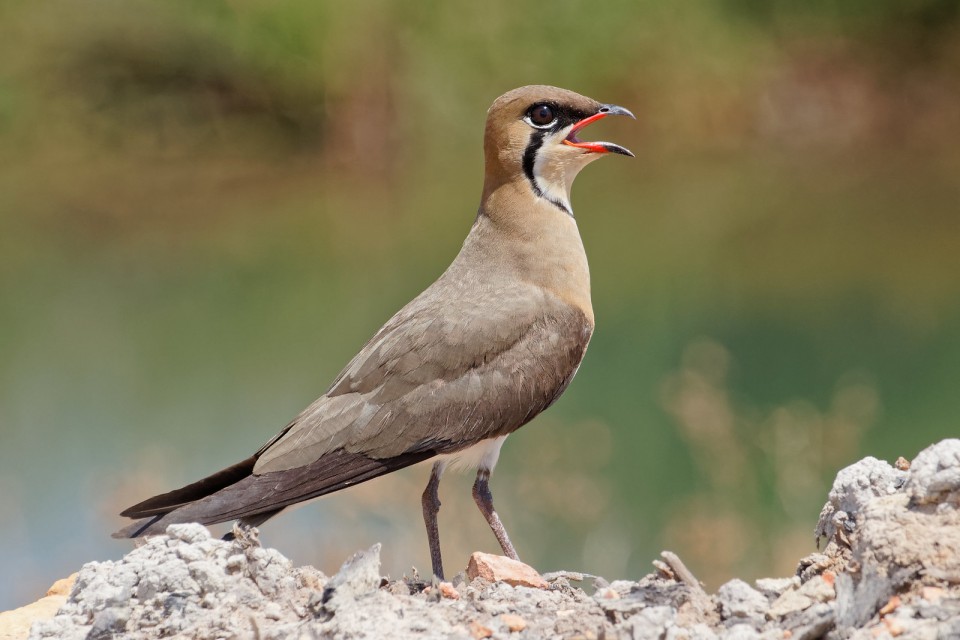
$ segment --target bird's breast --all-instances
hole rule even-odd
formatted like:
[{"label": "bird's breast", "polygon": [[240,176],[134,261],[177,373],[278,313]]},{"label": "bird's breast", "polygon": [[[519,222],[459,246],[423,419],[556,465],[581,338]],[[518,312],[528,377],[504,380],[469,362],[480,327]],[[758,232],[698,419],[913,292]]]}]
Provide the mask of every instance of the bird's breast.
[{"label": "bird's breast", "polygon": [[594,319],[591,298],[590,276],[587,258],[575,221],[569,217],[553,216],[559,219],[529,234],[520,256],[524,275],[531,282],[582,312],[592,326]]},{"label": "bird's breast", "polygon": [[517,281],[529,284],[553,295],[581,311],[592,325],[594,316],[591,302],[589,265],[576,220],[548,202],[533,197],[529,190],[504,188],[489,195],[458,259],[471,269],[481,268],[491,281]]}]

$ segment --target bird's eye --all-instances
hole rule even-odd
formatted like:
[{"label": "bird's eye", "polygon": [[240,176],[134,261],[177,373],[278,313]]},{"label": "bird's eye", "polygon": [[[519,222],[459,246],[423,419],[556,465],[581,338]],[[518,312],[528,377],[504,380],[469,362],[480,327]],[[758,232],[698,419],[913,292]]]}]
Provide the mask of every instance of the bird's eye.
[{"label": "bird's eye", "polygon": [[548,104],[537,104],[532,107],[528,113],[529,118],[531,123],[536,126],[546,126],[553,122],[555,118],[553,110]]}]

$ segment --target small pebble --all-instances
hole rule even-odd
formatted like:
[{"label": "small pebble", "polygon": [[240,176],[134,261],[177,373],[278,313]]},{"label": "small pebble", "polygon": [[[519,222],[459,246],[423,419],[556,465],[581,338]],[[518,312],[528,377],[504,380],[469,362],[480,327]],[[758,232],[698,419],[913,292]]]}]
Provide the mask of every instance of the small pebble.
[{"label": "small pebble", "polygon": [[469,624],[469,629],[471,636],[477,640],[481,640],[493,636],[493,630],[475,621],[474,621]]},{"label": "small pebble", "polygon": [[527,626],[526,621],[519,615],[508,613],[500,615],[501,622],[512,632],[518,632],[524,630]]},{"label": "small pebble", "polygon": [[459,593],[450,582],[440,582],[438,587],[441,597],[454,600],[460,600],[460,595]]}]

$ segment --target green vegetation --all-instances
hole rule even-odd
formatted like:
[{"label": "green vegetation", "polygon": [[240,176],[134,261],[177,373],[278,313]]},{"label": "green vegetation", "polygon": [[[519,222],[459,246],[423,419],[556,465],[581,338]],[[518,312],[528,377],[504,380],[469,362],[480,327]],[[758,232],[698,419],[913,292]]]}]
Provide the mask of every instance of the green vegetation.
[{"label": "green vegetation", "polygon": [[[604,122],[589,134],[622,142],[638,154],[637,161],[606,160],[579,178],[573,200],[591,262],[598,330],[578,379],[557,407],[510,439],[492,487],[524,559],[545,570],[562,567],[637,578],[661,547],[678,551],[712,586],[728,578],[790,571],[782,565],[812,547],[812,528],[834,472],[866,454],[893,459],[956,433],[960,371],[960,18],[955,1],[723,2],[388,3],[123,1],[33,3],[14,0],[0,6],[0,500],[5,511],[0,609],[26,600],[86,560],[120,554],[126,548],[107,539],[121,506],[244,457],[318,394],[380,323],[446,267],[470,225],[480,191],[482,126],[487,105],[504,90],[535,81],[560,85],[634,109],[639,122]],[[263,538],[297,560],[331,571],[347,552],[382,538],[387,571],[429,564],[419,518],[420,469],[329,499],[270,525]],[[463,479],[444,487],[441,520],[450,567],[476,548],[493,549]]]}]

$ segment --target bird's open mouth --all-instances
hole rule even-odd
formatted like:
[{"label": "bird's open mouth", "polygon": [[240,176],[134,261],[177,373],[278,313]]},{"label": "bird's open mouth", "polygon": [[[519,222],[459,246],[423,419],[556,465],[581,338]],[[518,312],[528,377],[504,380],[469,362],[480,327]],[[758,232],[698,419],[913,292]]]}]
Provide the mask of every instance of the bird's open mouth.
[{"label": "bird's open mouth", "polygon": [[624,115],[635,119],[634,115],[627,109],[614,105],[602,105],[598,113],[581,120],[574,125],[567,136],[562,142],[567,145],[579,148],[594,153],[614,153],[634,157],[633,153],[627,149],[614,143],[602,141],[581,141],[576,135],[579,130],[594,122],[604,118],[609,115]]}]

